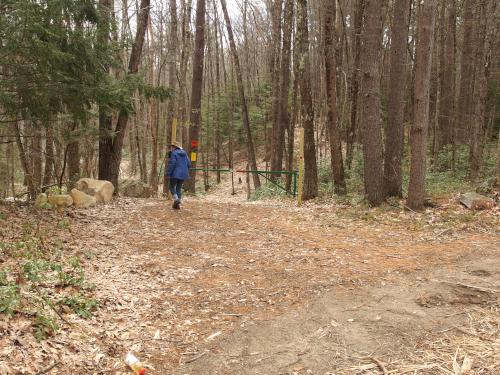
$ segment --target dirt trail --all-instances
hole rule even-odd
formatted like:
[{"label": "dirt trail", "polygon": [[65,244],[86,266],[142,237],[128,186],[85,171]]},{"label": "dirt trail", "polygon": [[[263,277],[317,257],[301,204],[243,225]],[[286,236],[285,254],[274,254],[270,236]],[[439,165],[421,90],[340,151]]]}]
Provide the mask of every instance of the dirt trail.
[{"label": "dirt trail", "polygon": [[[241,366],[222,371],[220,366],[235,353],[274,352],[272,344],[290,340],[290,336],[274,335],[277,331],[257,322],[275,319],[281,332],[323,315],[322,309],[306,307],[339,292],[344,301],[340,306],[347,308],[365,301],[361,295],[372,288],[376,291],[381,284],[400,284],[402,275],[433,267],[437,264],[453,276],[457,263],[463,264],[465,259],[488,255],[493,264],[498,264],[498,238],[476,233],[468,233],[435,239],[432,233],[426,237],[421,231],[411,232],[404,226],[372,224],[333,218],[322,208],[269,207],[263,204],[220,203],[206,199],[188,198],[180,212],[172,211],[167,202],[159,200],[135,201],[123,199],[103,211],[87,212],[86,217],[97,215],[98,220],[87,223],[78,219],[74,224],[96,236],[88,245],[94,249],[92,280],[97,286],[98,298],[105,302],[94,323],[99,329],[102,342],[97,351],[105,354],[96,368],[115,368],[117,372],[124,371],[120,362],[125,350],[134,350],[151,368],[150,374],[235,374],[282,374],[280,354],[268,358],[255,368],[247,361],[238,362]],[[374,333],[367,341],[384,343],[381,337]],[[250,324],[258,327],[254,333],[243,333]],[[320,322],[336,317],[334,308]],[[394,291],[391,298],[394,305],[401,303]],[[223,352],[220,342],[230,346],[231,352]],[[403,293],[401,299],[407,298],[415,291]],[[214,356],[219,350],[223,354],[224,360]],[[498,270],[490,270],[490,274],[498,278]],[[357,291],[362,285],[366,288],[360,295]],[[320,365],[315,371],[328,370]],[[334,319],[346,318],[345,313]],[[354,349],[369,350],[363,346]],[[262,344],[248,344],[257,341]]]},{"label": "dirt trail", "polygon": [[[69,212],[72,229],[66,240],[67,248],[90,259],[85,262],[87,278],[96,285],[96,297],[102,303],[95,316],[88,320],[66,316],[73,325],[62,329],[62,333],[39,347],[48,364],[55,355],[60,363],[51,373],[66,374],[130,374],[122,362],[126,352],[132,351],[148,365],[150,374],[323,374],[381,373],[376,361],[365,358],[380,358],[387,362],[408,354],[408,350],[440,331],[467,338],[467,334],[454,331],[453,326],[465,324],[468,310],[497,312],[496,292],[499,288],[500,238],[477,230],[462,231],[415,227],[413,213],[400,213],[383,220],[366,220],[351,216],[341,208],[314,206],[298,209],[289,203],[247,203],[210,197],[186,198],[181,211],[173,211],[168,202],[159,199],[137,200],[122,198],[107,206]],[[488,320],[487,348],[481,352],[483,369],[495,363],[489,349],[499,347],[498,333],[500,322]],[[493,292],[470,291],[456,283],[484,286]],[[475,332],[477,341],[485,334]]]}]

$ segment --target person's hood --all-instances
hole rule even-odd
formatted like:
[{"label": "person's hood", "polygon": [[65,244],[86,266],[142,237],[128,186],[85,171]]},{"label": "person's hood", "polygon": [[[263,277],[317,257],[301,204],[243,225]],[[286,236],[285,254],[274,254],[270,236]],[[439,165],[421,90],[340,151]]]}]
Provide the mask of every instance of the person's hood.
[{"label": "person's hood", "polygon": [[187,157],[187,154],[185,150],[181,148],[177,148],[177,149],[173,151],[175,153],[180,156],[183,156]]}]

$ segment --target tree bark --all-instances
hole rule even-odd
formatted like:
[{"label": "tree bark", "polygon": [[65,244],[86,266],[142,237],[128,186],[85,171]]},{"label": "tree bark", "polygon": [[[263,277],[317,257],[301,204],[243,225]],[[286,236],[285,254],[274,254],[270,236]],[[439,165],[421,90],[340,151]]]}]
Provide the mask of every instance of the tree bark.
[{"label": "tree bark", "polygon": [[78,128],[77,123],[72,123],[72,132],[70,141],[67,146],[67,153],[68,175],[68,190],[71,190],[73,188],[80,177],[80,155],[79,142],[77,139],[77,134],[75,134]]},{"label": "tree bark", "polygon": [[496,180],[496,186],[500,186],[500,127],[498,132],[497,139],[497,156],[495,172]]},{"label": "tree bark", "polygon": [[26,183],[28,188],[28,198],[33,200],[36,196],[36,190],[33,181],[32,173],[30,163],[24,146],[21,139],[21,132],[18,121],[12,123],[13,128],[16,142],[18,148],[21,164],[24,172],[25,178]]},{"label": "tree bark", "polygon": [[[101,107],[99,109],[99,147],[98,178],[101,180],[109,180],[111,179],[109,166],[112,153],[113,140],[112,137],[112,116],[108,111]],[[106,45],[109,43],[111,28],[111,23],[113,8],[113,0],[99,0],[101,11],[104,15],[105,19],[99,22],[98,37],[99,43]],[[105,65],[104,70],[109,74],[109,66]]]},{"label": "tree bark", "polygon": [[[215,21],[214,26],[215,59],[216,87],[216,95],[217,99],[216,103],[215,136],[215,142],[214,146],[215,150],[215,169],[221,169],[220,153],[222,148],[221,129],[220,125],[221,93],[222,90],[221,85],[221,69],[220,64],[219,37],[218,33],[219,31],[219,23],[215,0],[213,0],[214,6]],[[221,181],[221,172],[217,170],[216,174],[217,181],[218,185]]]},{"label": "tree bark", "polygon": [[443,22],[441,28],[441,41],[440,84],[439,106],[438,125],[437,150],[439,152],[444,146],[451,145],[453,141],[453,118],[455,110],[455,49],[456,27],[456,11],[455,0],[444,0],[442,5],[443,9]]},{"label": "tree bark", "polygon": [[[101,108],[99,115],[100,142],[99,145],[99,179],[109,180],[115,187],[115,195],[118,191],[118,182],[122,153],[123,144],[128,121],[129,114],[123,110],[119,112],[117,122],[113,133],[112,117]],[[140,63],[145,36],[148,22],[150,7],[150,0],[141,0],[140,7],[137,19],[137,29],[128,65],[128,74],[136,74]],[[106,43],[109,38],[110,27],[110,23],[107,21],[99,32],[101,41]],[[100,3],[108,13],[108,17],[111,18],[113,2],[109,0],[101,0]]]},{"label": "tree bark", "polygon": [[[115,193],[118,193],[118,183],[124,138],[128,122],[129,114],[121,109],[118,116],[112,147],[112,152],[109,165],[110,175],[110,181],[115,187]],[[137,74],[139,65],[141,59],[143,46],[147,27],[150,9],[150,0],[141,0],[140,9],[137,22],[137,29],[129,61],[128,70],[128,74]]]},{"label": "tree bark", "polygon": [[[238,55],[231,25],[229,16],[228,14],[225,0],[221,0],[221,4],[228,34],[231,51],[234,63],[238,90],[240,98],[242,110],[243,124],[246,134],[247,147],[248,153],[248,160],[251,170],[257,170],[257,166],[253,142],[250,125],[246,99],[244,90],[242,73]],[[261,186],[259,177],[257,173],[252,173],[255,190]]]},{"label": "tree bark", "polygon": [[458,102],[457,124],[456,125],[457,137],[456,141],[461,143],[466,142],[468,138],[471,110],[471,103],[473,84],[474,44],[473,46],[474,26],[474,5],[477,0],[465,0],[464,4],[463,27],[463,39],[460,74],[460,88]]},{"label": "tree bark", "polygon": [[286,0],[285,3],[284,14],[283,37],[283,44],[281,60],[281,68],[279,73],[280,83],[280,93],[278,101],[278,120],[275,144],[277,148],[272,154],[271,165],[271,170],[281,170],[283,165],[283,154],[285,138],[285,132],[290,126],[289,121],[288,100],[290,84],[291,43],[293,24],[293,14],[294,0]]},{"label": "tree bark", "polygon": [[477,12],[477,24],[475,28],[476,35],[475,42],[476,49],[475,60],[475,77],[473,85],[474,99],[473,97],[472,126],[472,136],[470,148],[471,180],[476,181],[480,178],[483,167],[483,158],[485,142],[486,128],[486,104],[488,93],[488,85],[490,66],[489,55],[487,51],[491,50],[491,42],[495,34],[495,25],[491,26],[496,10],[496,1],[486,0],[479,0],[476,2]]},{"label": "tree bark", "polygon": [[[177,79],[177,67],[178,45],[178,33],[177,0],[169,0],[170,11],[169,50],[168,58],[169,62],[168,75],[168,84],[169,88],[174,89],[178,86],[176,85]],[[170,141],[176,141],[171,139],[171,135],[172,123],[174,116],[176,113],[174,100],[169,100],[167,105],[166,126],[166,143],[168,148]],[[183,95],[183,92],[178,94]]]},{"label": "tree bark", "polygon": [[414,121],[411,131],[410,139],[411,143],[411,155],[410,178],[407,203],[409,207],[415,210],[421,210],[424,206],[426,163],[427,138],[429,119],[430,84],[433,46],[434,38],[435,16],[437,0],[426,0],[420,6],[418,28],[415,69],[415,86]]},{"label": "tree bark", "polygon": [[40,125],[32,121],[31,126],[31,136],[32,134],[31,143],[31,148],[30,152],[31,156],[30,159],[32,164],[33,178],[33,184],[37,192],[40,188],[42,181],[42,135]]},{"label": "tree bark", "polygon": [[336,54],[336,35],[334,25],[336,10],[334,1],[327,1],[325,5],[324,31],[326,84],[328,106],[327,125],[329,137],[331,161],[331,165],[334,182],[334,190],[337,195],[346,195],[346,185],[344,177],[344,172],[341,140],[338,120],[339,116],[337,102],[337,81],[336,77],[337,73]]},{"label": "tree bark", "polygon": [[406,71],[406,49],[407,45],[409,16],[408,12],[409,6],[409,0],[396,0],[394,6],[394,11],[391,32],[390,69],[390,74],[388,106],[388,120],[385,141],[385,159],[384,174],[385,192],[386,196],[391,196],[402,197],[402,169],[401,171],[404,135],[404,122]]},{"label": "tree bark", "polygon": [[[197,0],[197,5],[195,27],[196,27],[193,63],[193,71],[191,93],[191,105],[189,125],[189,154],[198,153],[198,144],[194,145],[193,142],[199,142],[199,133],[201,122],[201,100],[203,85],[204,51],[205,47],[205,6],[206,8],[205,0]],[[196,171],[191,170],[191,178],[188,182],[186,188],[193,193],[195,192],[196,176]],[[192,168],[196,167],[196,160],[192,160]]]},{"label": "tree bark", "polygon": [[346,160],[347,168],[351,169],[357,130],[359,85],[360,81],[359,75],[361,59],[361,39],[365,0],[357,0],[355,4],[354,15],[353,40],[353,51],[354,59],[351,74],[351,83],[350,98],[351,102],[350,125],[347,133]]},{"label": "tree bark", "polygon": [[[279,117],[280,111],[281,98],[283,94],[280,91],[280,80],[281,40],[281,30],[282,0],[277,0],[273,2],[272,26],[271,61],[272,105],[272,112],[271,145],[270,149],[271,153],[271,170],[278,171],[282,169],[283,141],[283,131]],[[276,179],[279,175],[271,174],[271,179]]]},{"label": "tree bark", "polygon": [[183,148],[188,149],[189,148],[188,141],[188,127],[186,123],[187,112],[186,107],[186,103],[188,101],[188,95],[186,91],[187,84],[186,80],[189,54],[188,56],[190,37],[190,27],[189,29],[192,7],[192,0],[186,0],[183,4],[183,16],[181,25],[182,29],[181,33],[182,47],[180,55],[180,62],[179,93],[179,99],[177,109],[177,116],[179,120],[178,124],[180,125],[180,132],[182,136]]},{"label": "tree bark", "polygon": [[45,129],[45,155],[44,170],[42,186],[46,186],[50,184],[54,177],[54,148],[52,136],[51,124],[49,122]]},{"label": "tree bark", "polygon": [[298,71],[299,86],[301,99],[301,107],[302,125],[304,129],[304,179],[302,200],[306,200],[314,198],[318,195],[318,184],[317,171],[316,152],[314,132],[314,112],[311,91],[311,69],[309,51],[308,20],[307,9],[307,0],[297,0],[297,27]]},{"label": "tree bark", "polygon": [[377,206],[381,204],[384,198],[383,175],[382,162],[383,164],[382,147],[382,141],[380,111],[380,54],[382,38],[382,26],[383,4],[383,0],[366,0],[365,19],[365,23],[363,31],[363,43],[361,54],[362,88],[361,93],[363,100],[361,112],[362,138],[364,162],[364,180],[365,192],[369,201],[372,205]]}]

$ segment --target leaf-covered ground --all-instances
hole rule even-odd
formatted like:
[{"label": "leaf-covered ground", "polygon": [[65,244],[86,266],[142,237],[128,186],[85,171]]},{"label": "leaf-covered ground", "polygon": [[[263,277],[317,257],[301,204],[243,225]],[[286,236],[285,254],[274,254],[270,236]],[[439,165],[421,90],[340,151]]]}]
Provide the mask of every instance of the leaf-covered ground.
[{"label": "leaf-covered ground", "polygon": [[[259,374],[329,374],[380,373],[391,370],[389,362],[376,364],[388,354],[383,349],[354,347],[336,365],[314,360],[303,361],[296,352],[291,361],[278,361],[279,354],[254,350],[255,344],[237,340],[252,326],[262,327],[249,332],[259,336],[262,350],[271,351],[265,332],[274,332],[264,322],[273,322],[285,329],[317,317],[325,314],[308,308],[332,293],[342,293],[342,310],[360,309],[371,315],[369,294],[384,296],[383,288],[400,284],[416,277],[430,280],[433,274],[420,274],[431,269],[450,270],[441,278],[454,283],[465,282],[452,276],[471,260],[481,258],[488,262],[478,267],[489,275],[481,286],[493,291],[488,300],[475,304],[497,334],[499,321],[491,320],[496,315],[499,268],[498,210],[472,214],[450,200],[439,207],[419,214],[388,206],[381,209],[364,209],[332,204],[311,204],[298,209],[291,201],[244,202],[241,193],[232,197],[226,193],[199,198],[187,197],[181,211],[172,211],[169,202],[159,199],[118,199],[111,204],[86,210],[69,210],[61,215],[24,208],[2,207],[1,240],[3,244],[22,240],[28,222],[44,245],[62,244],[64,256],[80,258],[87,283],[95,285],[89,297],[98,301],[100,306],[90,318],[84,318],[71,309],[55,306],[58,332],[38,342],[33,335],[33,317],[28,314],[0,315],[0,374],[129,374],[122,358],[131,350],[146,363],[150,374]],[[491,349],[500,347],[497,335],[484,337],[483,362],[475,358],[475,364],[483,370],[489,366],[498,370],[498,355],[491,354]],[[419,304],[422,308],[440,298],[447,307],[446,314],[464,313],[464,303],[458,305],[433,289],[431,297]],[[464,366],[464,360],[475,355],[460,352],[455,359],[449,358],[448,372],[454,374],[453,366]],[[0,268],[14,267],[16,260],[3,253]],[[400,332],[411,348],[417,332]],[[445,325],[446,334],[468,336]],[[318,359],[329,355],[310,347],[308,353],[317,353]],[[316,329],[326,329],[323,321],[311,332],[328,338]],[[437,337],[430,337],[423,347],[431,348]],[[259,362],[238,360],[258,355]],[[332,323],[327,334],[334,335],[337,325]],[[415,302],[418,296],[407,293],[406,298]],[[333,320],[341,325],[345,314]],[[385,341],[374,333],[369,339]],[[227,353],[228,344],[235,349],[235,353]],[[367,349],[362,361],[358,353]],[[420,373],[432,373],[427,366]],[[416,368],[403,363],[410,372]],[[391,295],[397,297],[397,289]]]}]

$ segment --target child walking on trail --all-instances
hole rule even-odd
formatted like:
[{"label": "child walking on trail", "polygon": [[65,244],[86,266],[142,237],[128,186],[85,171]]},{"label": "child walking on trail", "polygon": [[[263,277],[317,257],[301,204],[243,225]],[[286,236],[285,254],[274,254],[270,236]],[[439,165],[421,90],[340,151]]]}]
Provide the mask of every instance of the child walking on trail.
[{"label": "child walking on trail", "polygon": [[167,171],[166,174],[169,178],[169,188],[174,200],[173,209],[180,209],[182,193],[182,186],[185,180],[189,178],[189,170],[191,163],[186,153],[178,141],[173,141],[171,144],[171,153]]}]

